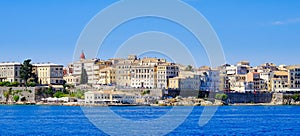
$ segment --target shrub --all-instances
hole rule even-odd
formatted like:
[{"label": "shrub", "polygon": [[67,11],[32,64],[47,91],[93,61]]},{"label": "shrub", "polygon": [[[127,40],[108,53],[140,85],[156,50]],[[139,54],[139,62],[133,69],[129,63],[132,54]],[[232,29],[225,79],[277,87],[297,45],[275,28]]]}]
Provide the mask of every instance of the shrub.
[{"label": "shrub", "polygon": [[6,86],[6,87],[10,86],[11,83],[7,81],[3,82],[0,82],[0,86]]},{"label": "shrub", "polygon": [[292,94],[292,99],[296,101],[299,99],[299,94],[294,94],[293,96]]},{"label": "shrub", "polygon": [[36,83],[34,82],[31,82],[27,83],[27,86],[31,87],[35,87],[36,85]]},{"label": "shrub", "polygon": [[58,91],[53,95],[53,96],[57,98],[66,97],[68,95],[63,93],[64,92]]},{"label": "shrub", "polygon": [[18,82],[11,82],[9,86],[16,87],[18,87],[20,83]]},{"label": "shrub", "polygon": [[16,103],[19,99],[20,98],[19,95],[15,95],[13,98]]},{"label": "shrub", "polygon": [[219,100],[225,100],[229,97],[225,94],[216,94],[215,98]]}]

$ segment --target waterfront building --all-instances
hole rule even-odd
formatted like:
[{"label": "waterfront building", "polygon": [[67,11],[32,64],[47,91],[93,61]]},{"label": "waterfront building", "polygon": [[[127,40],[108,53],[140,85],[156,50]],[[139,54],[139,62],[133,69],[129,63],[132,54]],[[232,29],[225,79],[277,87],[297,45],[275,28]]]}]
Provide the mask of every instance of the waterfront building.
[{"label": "waterfront building", "polygon": [[206,84],[207,88],[206,89],[210,91],[217,92],[215,91],[220,91],[221,89],[221,84],[220,71],[216,69],[212,69],[208,71]]},{"label": "waterfront building", "polygon": [[118,63],[115,64],[116,74],[116,85],[118,89],[129,88],[131,87],[131,73],[132,67],[133,65],[137,65],[139,61],[135,55],[129,55],[127,59],[119,59]]},{"label": "waterfront building", "polygon": [[260,74],[260,78],[263,79],[266,85],[266,88],[269,92],[272,91],[271,84],[271,79],[275,76],[273,75],[274,73],[270,71],[266,72],[261,72]]},{"label": "waterfront building", "polygon": [[87,91],[89,92],[85,92],[85,104],[115,104],[119,103],[128,104],[133,104],[137,101],[136,100],[137,97],[131,94],[121,92],[107,91]]},{"label": "waterfront building", "polygon": [[162,63],[157,66],[157,85],[159,89],[160,89],[168,88],[169,82],[168,84],[169,79],[174,77],[178,76],[179,70],[179,68],[174,64],[176,63]]},{"label": "waterfront building", "polygon": [[199,75],[192,75],[194,76],[182,77],[178,77],[170,78],[169,81],[169,87],[170,89],[174,89],[184,91],[189,91],[193,90],[191,91],[198,90],[199,92],[201,84],[201,78],[200,80],[201,76]]},{"label": "waterfront building", "polygon": [[[97,83],[99,80],[99,76],[100,64],[97,63],[101,60],[97,59],[87,59],[86,60],[85,55],[82,51],[81,57],[80,55],[80,60],[77,61],[70,64],[68,65],[72,67],[73,71],[72,76],[76,77],[74,79],[82,79],[81,76],[83,72],[84,72],[87,77],[87,83],[90,84],[97,84]],[[80,84],[82,82],[77,80],[76,80],[76,84]]]},{"label": "waterfront building", "polygon": [[249,72],[246,77],[246,81],[248,85],[249,83],[249,85],[247,89],[248,90],[259,91],[263,91],[267,90],[267,82],[266,84],[265,80],[261,79],[260,74],[261,73],[255,72]]},{"label": "waterfront building", "polygon": [[287,66],[288,72],[288,78],[289,88],[294,89],[300,89],[300,66],[289,66],[288,68]]},{"label": "waterfront building", "polygon": [[214,92],[222,90],[221,83],[220,70],[216,69],[212,69],[208,67],[203,67],[201,68],[196,71],[196,75],[201,75],[201,90],[204,91],[214,91]]},{"label": "waterfront building", "polygon": [[[136,88],[147,88],[152,89],[157,88],[157,69],[158,65],[165,63],[166,63],[166,61],[165,59],[149,58],[142,58],[137,64],[132,66],[131,73],[131,87]],[[159,74],[162,75],[161,73]]]},{"label": "waterfront building", "polygon": [[22,79],[20,77],[20,69],[22,65],[21,63],[11,62],[4,62],[0,63],[0,82],[8,81],[9,82],[22,82]]},{"label": "waterfront building", "polygon": [[238,92],[246,92],[246,75],[232,75],[228,76],[230,86],[230,90],[232,90]]},{"label": "waterfront building", "polygon": [[75,76],[72,74],[66,74],[68,75],[64,75],[63,78],[66,82],[68,84],[70,84],[75,85],[80,83],[80,77],[79,76]]},{"label": "waterfront building", "polygon": [[273,73],[273,77],[271,79],[271,87],[273,92],[282,92],[283,90],[288,88],[289,87],[288,78],[288,72],[286,71],[274,71]]},{"label": "waterfront building", "polygon": [[116,83],[116,71],[114,67],[108,67],[100,69],[99,75],[99,79],[98,84],[103,85],[111,85]]},{"label": "waterfront building", "polygon": [[36,74],[38,78],[38,82],[41,84],[63,84],[64,80],[63,79],[63,65],[61,65],[50,63],[43,63],[39,64],[40,63],[32,65],[36,67]]},{"label": "waterfront building", "polygon": [[229,64],[225,64],[216,68],[219,70],[220,82],[220,89],[218,90],[229,92],[230,90],[229,79],[227,75],[227,72],[226,67],[230,66]]}]

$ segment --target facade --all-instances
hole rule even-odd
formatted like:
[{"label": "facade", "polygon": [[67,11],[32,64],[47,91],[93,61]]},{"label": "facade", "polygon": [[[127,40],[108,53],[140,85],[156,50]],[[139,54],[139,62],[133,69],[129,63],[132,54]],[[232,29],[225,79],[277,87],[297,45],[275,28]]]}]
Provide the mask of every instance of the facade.
[{"label": "facade", "polygon": [[162,59],[152,58],[144,58],[140,60],[139,61],[136,65],[134,65],[132,66],[131,73],[131,87],[136,88],[147,88],[152,89],[157,88],[157,68],[159,64],[166,63],[166,60]]},{"label": "facade", "polygon": [[287,89],[289,85],[288,84],[288,72],[284,71],[275,71],[274,74],[273,78],[271,78],[271,87],[273,92],[281,92],[281,90]]},{"label": "facade", "polygon": [[178,77],[170,78],[169,81],[169,88],[171,89],[175,89],[185,91],[189,91],[200,90],[201,82],[200,78],[202,77],[199,75],[195,75],[192,77]]},{"label": "facade", "polygon": [[266,91],[267,89],[267,82],[266,84],[265,80],[261,79],[260,75],[261,75],[260,73],[256,72],[251,72],[247,74],[246,82],[250,85],[247,89],[251,90],[252,91],[262,91],[262,90]]},{"label": "facade", "polygon": [[116,84],[118,88],[130,88],[131,84],[131,70],[133,65],[135,65],[136,59],[130,59],[128,60],[123,60],[118,63],[115,65],[116,71]]},{"label": "facade", "polygon": [[220,71],[218,70],[210,70],[206,73],[208,73],[206,80],[206,90],[216,92],[216,91],[220,91],[221,86]]},{"label": "facade", "polygon": [[179,68],[173,63],[162,63],[164,64],[159,64],[157,67],[157,86],[159,89],[168,88],[169,84],[168,85],[169,78],[177,77],[179,72]]},{"label": "facade", "polygon": [[85,93],[85,104],[115,104],[119,103],[128,104],[134,104],[136,101],[136,96],[119,92],[107,91],[89,91]]},{"label": "facade", "polygon": [[22,82],[22,79],[20,77],[20,69],[22,65],[21,63],[9,62],[5,62],[7,63],[0,63],[0,82],[8,81],[9,82]]},{"label": "facade", "polygon": [[63,84],[64,80],[63,79],[63,65],[60,65],[51,63],[48,63],[44,64],[35,64],[33,65],[37,68],[36,69],[38,80],[38,82],[41,84]]},{"label": "facade", "polygon": [[[99,75],[100,65],[97,63],[101,60],[97,59],[86,59],[84,53],[82,53],[80,57],[80,60],[75,62],[69,65],[72,66],[73,66],[73,71],[72,76],[76,77],[74,78],[76,79],[81,79],[81,76],[82,72],[86,72],[87,78],[87,83],[90,84],[97,84],[97,83],[99,80]],[[79,80],[80,81],[75,83],[77,84],[80,84],[81,81]]]},{"label": "facade", "polygon": [[300,66],[292,66],[287,68],[288,70],[288,78],[289,88],[294,89],[300,89]]},{"label": "facade", "polygon": [[67,82],[66,83],[74,85],[80,83],[80,78],[81,77],[77,76],[76,77],[71,74],[66,74],[68,75],[64,75],[63,79]]},{"label": "facade", "polygon": [[138,65],[132,67],[131,78],[131,87],[136,88],[148,88],[150,89],[157,88],[157,66],[153,65],[147,65],[142,66]]},{"label": "facade", "polygon": [[100,80],[99,78],[98,84],[103,85],[111,85],[116,83],[116,72],[115,68],[111,67],[105,67],[107,68],[100,69],[99,76]]},{"label": "facade", "polygon": [[273,76],[273,72],[269,72],[271,71],[267,72],[262,72],[260,73],[260,77],[263,81],[264,79],[265,85],[266,83],[266,88],[269,92],[272,91],[271,84],[271,79],[272,79],[274,75]]},{"label": "facade", "polygon": [[246,75],[231,75],[229,76],[228,77],[229,81],[230,89],[231,90],[238,92],[245,92],[246,90]]}]

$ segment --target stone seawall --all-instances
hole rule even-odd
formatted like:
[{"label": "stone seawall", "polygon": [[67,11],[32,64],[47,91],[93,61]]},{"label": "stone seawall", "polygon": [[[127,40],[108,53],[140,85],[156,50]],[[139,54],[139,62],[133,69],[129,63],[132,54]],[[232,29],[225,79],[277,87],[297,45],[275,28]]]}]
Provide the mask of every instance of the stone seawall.
[{"label": "stone seawall", "polygon": [[23,97],[25,97],[26,101],[31,102],[35,102],[35,87],[28,87],[27,86],[27,91],[23,91],[26,89],[25,87],[0,87],[0,102],[5,102],[6,100],[6,98],[4,96],[4,92],[8,91],[10,88],[13,90],[11,91],[22,90],[22,92],[19,92],[13,95],[10,95],[8,101],[9,102],[13,102],[13,97],[14,95],[18,95],[20,98],[21,99]]},{"label": "stone seawall", "polygon": [[273,94],[271,93],[255,93],[257,94],[253,93],[226,93],[228,97],[228,102],[231,103],[270,103],[272,102]]}]

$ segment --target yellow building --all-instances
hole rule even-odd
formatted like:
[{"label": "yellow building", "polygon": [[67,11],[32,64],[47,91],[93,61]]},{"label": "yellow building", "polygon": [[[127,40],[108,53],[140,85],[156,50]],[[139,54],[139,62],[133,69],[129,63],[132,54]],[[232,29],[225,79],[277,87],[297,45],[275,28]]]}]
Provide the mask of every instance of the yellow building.
[{"label": "yellow building", "polygon": [[175,78],[170,78],[169,80],[169,84],[168,88],[177,89],[179,89],[180,85],[180,79],[182,78],[178,77],[173,77]]},{"label": "yellow building", "polygon": [[201,82],[201,78],[200,80],[201,76],[199,75],[195,75],[191,77],[178,77],[170,78],[169,81],[169,88],[173,89],[177,89],[185,91],[194,90],[200,90]]},{"label": "yellow building", "polygon": [[107,68],[100,69],[99,74],[99,78],[100,78],[98,82],[98,83],[102,85],[106,85],[115,84],[116,82],[116,72],[115,68],[111,67],[105,67]]},{"label": "yellow building", "polygon": [[35,67],[36,65],[36,71],[38,78],[38,82],[41,84],[62,84],[63,82],[63,65],[60,65],[51,63],[47,63],[45,64],[34,64]]}]

